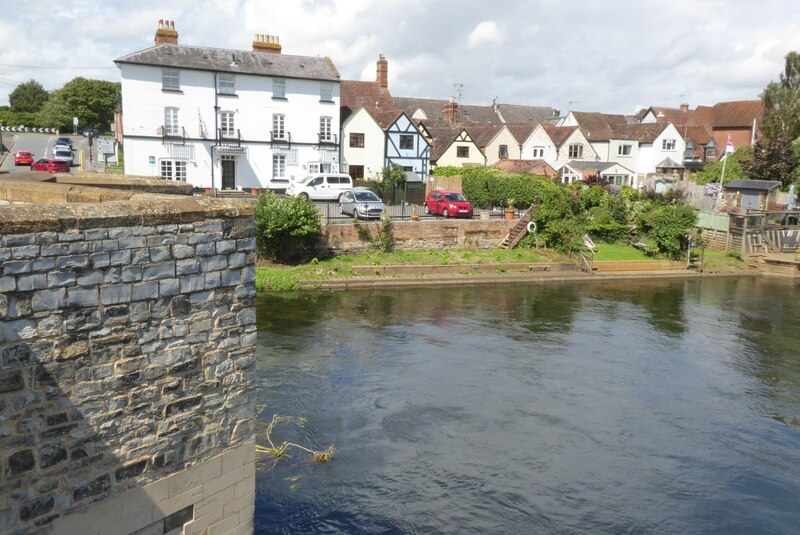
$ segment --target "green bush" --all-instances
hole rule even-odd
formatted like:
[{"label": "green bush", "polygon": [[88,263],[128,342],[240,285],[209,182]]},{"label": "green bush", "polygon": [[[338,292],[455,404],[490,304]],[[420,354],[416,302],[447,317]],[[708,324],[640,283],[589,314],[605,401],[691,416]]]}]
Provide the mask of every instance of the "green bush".
[{"label": "green bush", "polygon": [[672,258],[679,258],[686,247],[686,239],[696,224],[698,218],[696,209],[692,205],[682,204],[659,206],[649,211],[645,217],[649,228],[649,237],[654,240],[659,251]]},{"label": "green bush", "polygon": [[587,221],[585,228],[586,232],[595,238],[608,243],[613,243],[621,240],[627,237],[628,233],[628,225],[616,221],[612,213],[608,208],[597,206],[590,209],[588,214]]},{"label": "green bush", "polygon": [[301,198],[282,198],[271,192],[263,192],[256,201],[255,220],[259,250],[264,257],[279,262],[295,262],[304,260],[313,255],[315,247],[322,235],[320,215],[312,202]]}]

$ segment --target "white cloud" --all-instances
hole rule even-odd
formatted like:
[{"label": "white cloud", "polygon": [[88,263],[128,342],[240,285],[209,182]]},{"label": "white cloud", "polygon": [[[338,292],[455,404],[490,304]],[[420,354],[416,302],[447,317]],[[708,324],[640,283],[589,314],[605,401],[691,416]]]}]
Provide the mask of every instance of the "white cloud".
[{"label": "white cloud", "polygon": [[469,35],[468,40],[468,47],[475,47],[487,43],[501,43],[506,39],[495,21],[483,21],[478,24]]}]

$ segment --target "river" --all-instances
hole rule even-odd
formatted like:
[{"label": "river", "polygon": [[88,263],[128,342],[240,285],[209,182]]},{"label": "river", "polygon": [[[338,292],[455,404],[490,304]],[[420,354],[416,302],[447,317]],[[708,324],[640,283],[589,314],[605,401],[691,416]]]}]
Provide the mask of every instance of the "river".
[{"label": "river", "polygon": [[257,395],[265,408],[259,419],[260,442],[272,414],[307,418],[306,426],[278,425],[271,437],[322,450],[332,443],[338,451],[330,463],[315,464],[303,456],[258,463],[255,533],[406,534],[650,533],[797,533],[800,528],[800,287],[788,282],[750,278],[524,285],[301,294],[288,297],[258,296]]}]

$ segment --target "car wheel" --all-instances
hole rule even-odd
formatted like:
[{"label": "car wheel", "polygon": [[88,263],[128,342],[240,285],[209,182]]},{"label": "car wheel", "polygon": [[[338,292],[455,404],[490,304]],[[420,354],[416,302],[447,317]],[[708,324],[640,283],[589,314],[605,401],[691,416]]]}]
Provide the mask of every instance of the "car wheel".
[{"label": "car wheel", "polygon": [[304,193],[301,193],[297,196],[305,200],[309,200],[309,196],[308,193],[302,192]]},{"label": "car wheel", "polygon": [[444,209],[442,212],[442,216],[445,218],[449,218],[449,213],[447,209]]},{"label": "car wheel", "polygon": [[426,215],[430,215],[430,213],[431,213],[428,205],[426,203],[424,206],[424,212]]}]

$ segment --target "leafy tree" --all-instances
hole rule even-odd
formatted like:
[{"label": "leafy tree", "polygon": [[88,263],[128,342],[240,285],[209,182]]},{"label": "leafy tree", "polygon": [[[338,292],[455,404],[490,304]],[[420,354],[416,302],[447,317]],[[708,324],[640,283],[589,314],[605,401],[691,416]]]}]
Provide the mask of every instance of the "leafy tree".
[{"label": "leafy tree", "polygon": [[784,72],[780,74],[778,82],[770,82],[761,94],[761,98],[764,105],[764,118],[762,126],[762,130],[768,139],[780,136],[796,139],[800,136],[800,53],[793,51],[786,54]]},{"label": "leafy tree", "polygon": [[113,119],[113,114],[120,97],[120,83],[99,80],[93,80],[77,77],[66,84],[60,89],[54,92],[42,110],[42,121],[50,126],[62,129],[72,129],[72,117],[78,117],[80,126],[107,129]]},{"label": "leafy tree", "polygon": [[697,222],[698,217],[696,209],[691,205],[684,203],[656,206],[643,216],[649,229],[649,236],[654,240],[659,251],[674,259],[680,257],[685,248],[687,237]]},{"label": "leafy tree", "polygon": [[16,112],[25,112],[32,113],[39,112],[49,98],[49,94],[40,83],[32,79],[19,85],[9,94],[9,102],[11,111]]},{"label": "leafy tree", "polygon": [[[725,171],[724,182],[726,183],[732,180],[748,179],[749,177],[742,167],[742,162],[753,159],[753,148],[745,146],[738,149],[732,154],[728,154],[725,166]],[[719,181],[723,165],[723,160],[716,161],[707,163],[701,170],[696,172],[692,175],[694,181],[698,184],[702,185]]]},{"label": "leafy tree", "polygon": [[261,253],[267,258],[281,262],[293,262],[307,258],[322,235],[322,231],[319,212],[311,201],[298,197],[282,198],[271,192],[265,192],[260,195],[256,203],[255,217],[257,241]]},{"label": "leafy tree", "polygon": [[755,143],[753,159],[742,162],[742,168],[751,180],[779,180],[784,189],[796,180],[796,172],[800,161],[794,152],[791,140],[781,134],[777,134],[764,141],[759,141]]}]

